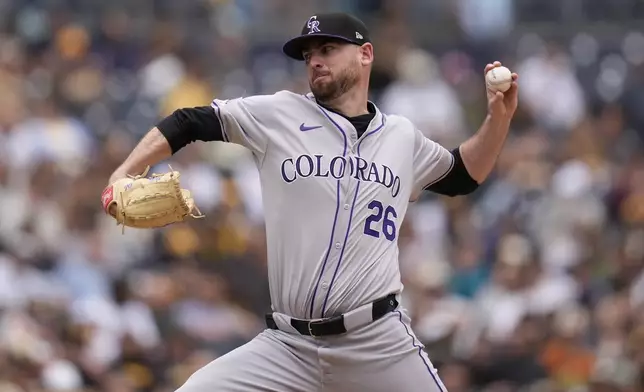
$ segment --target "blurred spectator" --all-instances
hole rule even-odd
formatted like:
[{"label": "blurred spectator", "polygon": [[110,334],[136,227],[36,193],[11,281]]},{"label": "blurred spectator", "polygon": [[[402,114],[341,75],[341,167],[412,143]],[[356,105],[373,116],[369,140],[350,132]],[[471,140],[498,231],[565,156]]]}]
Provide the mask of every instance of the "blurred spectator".
[{"label": "blurred spectator", "polygon": [[545,127],[554,133],[569,132],[579,125],[586,113],[586,103],[583,95],[583,91],[574,73],[568,54],[555,44],[546,45],[537,37],[537,41],[533,46],[534,54],[518,63],[515,70],[521,77],[521,100],[525,109],[529,111],[537,124]]},{"label": "blurred spectator", "polygon": [[589,332],[590,318],[587,311],[582,308],[563,307],[555,313],[552,337],[546,344],[541,355],[541,359],[552,380],[562,388],[568,389],[583,386],[589,383],[595,363],[595,355],[586,345]]},{"label": "blurred spectator", "polygon": [[408,49],[401,54],[397,61],[397,71],[398,79],[387,87],[380,98],[382,109],[385,112],[404,116],[411,120],[426,136],[441,141],[446,140],[450,141],[463,139],[465,129],[463,109],[453,88],[443,80],[439,66],[435,58],[422,49]]}]

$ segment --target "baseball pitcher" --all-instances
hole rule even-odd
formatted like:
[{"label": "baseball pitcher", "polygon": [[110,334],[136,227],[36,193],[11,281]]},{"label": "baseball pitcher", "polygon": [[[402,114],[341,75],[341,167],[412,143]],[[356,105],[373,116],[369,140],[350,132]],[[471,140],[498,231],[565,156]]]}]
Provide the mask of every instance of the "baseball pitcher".
[{"label": "baseball pitcher", "polygon": [[[189,216],[201,216],[189,191],[180,187],[180,173],[173,171],[148,177],[146,168],[168,158],[192,141],[218,141],[238,144],[250,149],[260,175],[267,237],[268,271],[272,309],[266,316],[266,329],[248,343],[213,361],[192,375],[178,392],[302,391],[445,392],[445,388],[411,326],[408,313],[399,303],[402,286],[398,262],[398,233],[408,206],[425,190],[451,196],[470,194],[488,177],[504,144],[517,104],[517,74],[512,74],[512,86],[504,93],[487,89],[488,112],[477,133],[451,152],[426,137],[405,117],[384,114],[368,98],[369,77],[375,52],[366,26],[352,15],[335,13],[313,15],[305,22],[301,34],[285,43],[283,52],[306,67],[310,89],[306,96],[287,91],[227,100],[216,99],[208,106],[179,109],[162,120],[144,137],[121,166],[116,169],[102,195],[103,208],[123,226],[155,228],[182,221]],[[487,65],[485,72],[502,65],[497,62]]]}]

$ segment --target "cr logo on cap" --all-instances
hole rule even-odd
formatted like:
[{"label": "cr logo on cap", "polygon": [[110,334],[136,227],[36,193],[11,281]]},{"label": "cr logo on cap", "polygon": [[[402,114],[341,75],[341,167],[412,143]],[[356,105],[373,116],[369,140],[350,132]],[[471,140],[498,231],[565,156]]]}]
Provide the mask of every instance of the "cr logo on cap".
[{"label": "cr logo on cap", "polygon": [[313,16],[308,20],[307,25],[307,27],[309,30],[308,34],[319,32],[320,32],[319,27],[319,21],[317,20],[317,16]]}]

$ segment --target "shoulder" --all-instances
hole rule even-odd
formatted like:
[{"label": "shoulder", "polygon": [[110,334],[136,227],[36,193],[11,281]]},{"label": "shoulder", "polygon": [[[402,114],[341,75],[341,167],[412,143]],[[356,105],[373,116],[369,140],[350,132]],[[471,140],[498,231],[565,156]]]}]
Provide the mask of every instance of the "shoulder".
[{"label": "shoulder", "polygon": [[402,126],[406,127],[407,128],[414,128],[414,125],[411,120],[410,121],[407,117],[397,114],[385,114],[387,119],[387,123],[391,125]]},{"label": "shoulder", "polygon": [[226,107],[230,107],[234,106],[257,110],[259,109],[266,108],[275,109],[290,106],[299,102],[306,103],[307,99],[303,96],[287,90],[282,90],[271,94],[260,94],[228,99],[217,99],[213,100],[213,106]]},{"label": "shoulder", "polygon": [[251,104],[263,104],[278,103],[286,101],[305,101],[308,99],[304,96],[287,90],[281,90],[271,94],[260,94],[241,97],[236,98],[228,100],[232,102],[239,101]]},{"label": "shoulder", "polygon": [[395,114],[386,114],[386,123],[388,128],[396,129],[397,135],[403,135],[411,137],[414,137],[417,129],[413,122],[406,117],[401,115]]}]

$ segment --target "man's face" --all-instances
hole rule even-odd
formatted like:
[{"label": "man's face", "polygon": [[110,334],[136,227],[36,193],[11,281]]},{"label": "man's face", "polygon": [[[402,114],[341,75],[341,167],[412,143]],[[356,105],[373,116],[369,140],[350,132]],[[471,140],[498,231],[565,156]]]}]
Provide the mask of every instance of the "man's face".
[{"label": "man's face", "polygon": [[310,43],[303,53],[306,64],[310,89],[317,100],[321,102],[327,102],[337,98],[355,86],[360,79],[361,63],[361,47],[356,45],[336,40],[322,39],[324,40],[315,40]]}]

